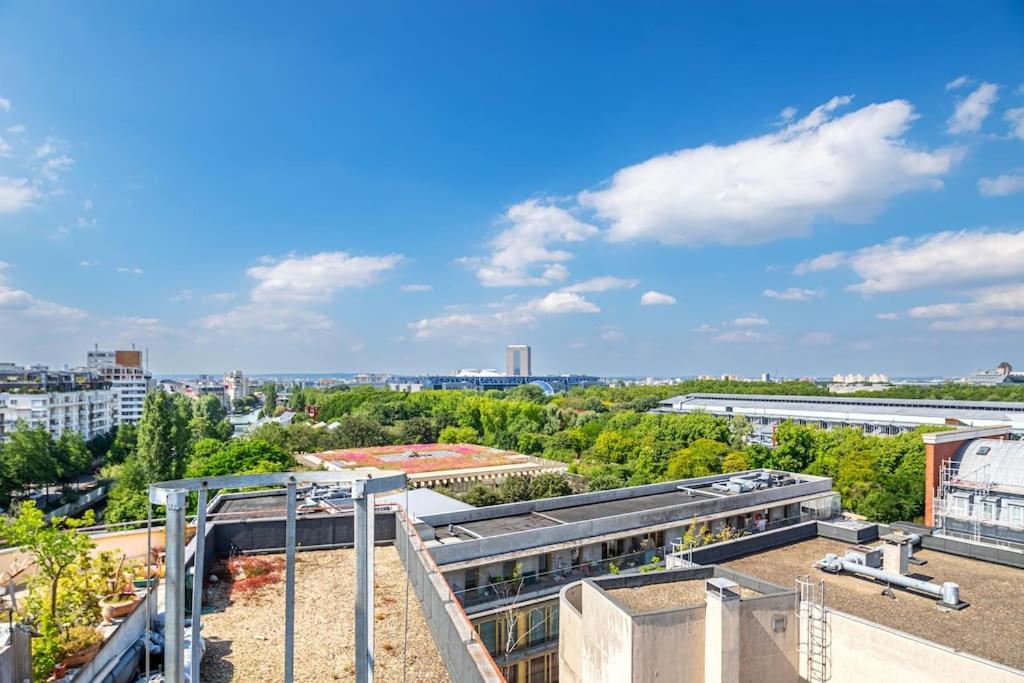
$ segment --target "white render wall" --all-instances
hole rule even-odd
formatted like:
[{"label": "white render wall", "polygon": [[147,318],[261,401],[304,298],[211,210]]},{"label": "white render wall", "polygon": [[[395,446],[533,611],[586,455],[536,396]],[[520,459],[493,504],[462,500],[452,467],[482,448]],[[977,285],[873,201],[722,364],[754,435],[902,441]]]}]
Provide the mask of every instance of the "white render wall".
[{"label": "white render wall", "polygon": [[30,427],[44,426],[55,439],[66,431],[78,432],[87,440],[108,432],[114,426],[117,407],[117,397],[114,391],[109,389],[97,389],[66,392],[26,393],[0,392],[0,418],[4,423],[4,431],[6,435],[15,430],[18,420],[24,420]]}]

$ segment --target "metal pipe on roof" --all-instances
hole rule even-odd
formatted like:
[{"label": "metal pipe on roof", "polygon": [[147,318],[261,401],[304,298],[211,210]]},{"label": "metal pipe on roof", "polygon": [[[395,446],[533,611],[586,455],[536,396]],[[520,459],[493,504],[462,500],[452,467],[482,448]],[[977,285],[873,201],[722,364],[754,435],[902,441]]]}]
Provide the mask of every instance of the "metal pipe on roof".
[{"label": "metal pipe on roof", "polygon": [[821,569],[834,572],[845,571],[857,574],[866,575],[879,580],[905,588],[930,594],[941,599],[942,604],[952,607],[959,607],[961,603],[958,584],[951,582],[945,582],[940,585],[878,569],[829,553],[816,564]]}]

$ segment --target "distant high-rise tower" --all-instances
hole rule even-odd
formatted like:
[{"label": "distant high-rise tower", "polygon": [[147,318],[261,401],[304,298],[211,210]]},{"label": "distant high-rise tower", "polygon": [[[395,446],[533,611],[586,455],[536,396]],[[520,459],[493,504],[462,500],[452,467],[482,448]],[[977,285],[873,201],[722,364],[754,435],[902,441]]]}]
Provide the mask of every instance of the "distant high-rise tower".
[{"label": "distant high-rise tower", "polygon": [[506,374],[510,376],[528,376],[532,375],[531,359],[531,348],[527,345],[508,345],[506,351]]},{"label": "distant high-rise tower", "polygon": [[87,352],[87,364],[88,368],[110,382],[117,400],[117,414],[114,424],[137,423],[141,420],[145,395],[155,387],[152,377],[144,365],[142,351],[136,349],[108,351],[100,350],[97,345],[93,350]]}]

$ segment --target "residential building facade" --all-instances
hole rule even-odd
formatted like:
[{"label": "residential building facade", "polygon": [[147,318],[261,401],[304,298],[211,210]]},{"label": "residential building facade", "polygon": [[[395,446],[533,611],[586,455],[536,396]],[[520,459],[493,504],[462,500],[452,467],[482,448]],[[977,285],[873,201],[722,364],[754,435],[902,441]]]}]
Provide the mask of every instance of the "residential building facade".
[{"label": "residential building facade", "polygon": [[106,433],[116,424],[117,398],[109,383],[90,373],[79,371],[52,371],[44,367],[24,367],[5,364],[0,367],[0,440],[6,440],[21,421],[29,427],[44,427],[55,439],[67,431],[79,432],[86,440]]},{"label": "residential building facade", "polygon": [[115,424],[137,424],[142,417],[144,400],[147,393],[155,387],[152,377],[144,367],[142,352],[138,350],[126,350],[104,351],[97,348],[87,353],[87,366],[89,370],[96,373],[109,383],[116,397],[117,406]]}]

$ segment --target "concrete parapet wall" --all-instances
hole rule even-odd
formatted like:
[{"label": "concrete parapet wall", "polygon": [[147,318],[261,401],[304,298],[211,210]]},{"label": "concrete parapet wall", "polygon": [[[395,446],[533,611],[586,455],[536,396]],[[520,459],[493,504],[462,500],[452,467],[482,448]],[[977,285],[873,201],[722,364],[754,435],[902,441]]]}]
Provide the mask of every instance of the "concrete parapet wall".
[{"label": "concrete parapet wall", "polygon": [[10,642],[0,650],[0,683],[22,683],[32,680],[31,634],[27,629],[16,624],[12,626]]},{"label": "concrete parapet wall", "polygon": [[1024,683],[1024,673],[950,648],[843,613],[828,610],[827,616],[830,638],[828,671],[831,683],[862,683],[873,680],[890,681],[972,681],[990,683]]},{"label": "concrete parapet wall", "polygon": [[408,523],[403,519],[396,521],[392,515],[392,530],[397,523],[398,533],[394,541],[397,552],[408,574],[411,586],[417,598],[436,645],[453,681],[472,683],[500,683],[504,680],[486,649],[431,558]]},{"label": "concrete parapet wall", "polygon": [[[783,545],[794,543],[816,537],[818,533],[817,521],[809,521],[770,531],[760,532],[728,541],[695,548],[692,552],[692,561],[697,564],[708,565],[723,563],[742,556],[759,552]],[[682,559],[690,559],[690,554],[686,550],[681,555]]]}]

